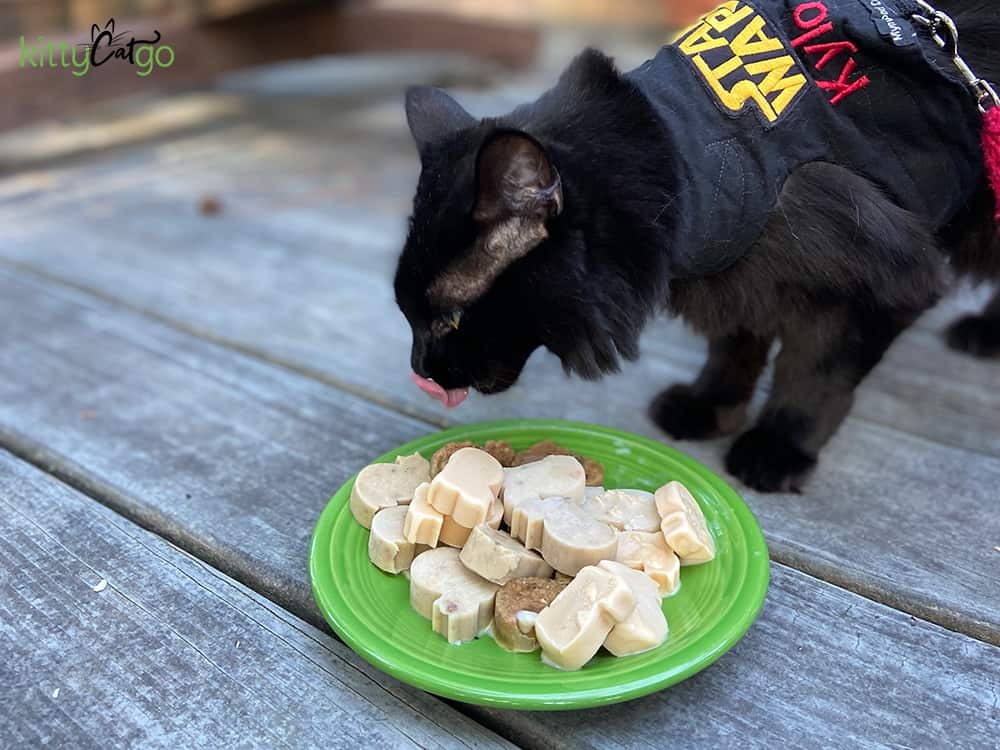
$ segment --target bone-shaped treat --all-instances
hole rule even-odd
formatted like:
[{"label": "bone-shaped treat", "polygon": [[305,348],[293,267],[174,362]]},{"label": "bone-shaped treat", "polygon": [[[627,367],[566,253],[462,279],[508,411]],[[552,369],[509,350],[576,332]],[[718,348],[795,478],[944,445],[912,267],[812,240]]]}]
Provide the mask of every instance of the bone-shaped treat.
[{"label": "bone-shaped treat", "polygon": [[498,584],[503,585],[512,579],[525,577],[550,578],[554,571],[536,552],[528,550],[519,542],[506,533],[482,524],[471,531],[460,554],[460,559],[468,568],[484,578]]},{"label": "bone-shaped treat", "polygon": [[670,596],[678,590],[680,583],[680,560],[667,544],[661,531],[651,532],[632,531],[618,533],[618,544],[616,560],[632,569],[641,570],[656,583],[660,596]]},{"label": "bone-shaped treat", "polygon": [[526,548],[539,551],[543,559],[556,570],[569,575],[575,575],[583,568],[605,559],[614,559],[617,552],[617,536],[613,528],[585,514],[576,502],[563,498],[552,498],[545,500],[534,498],[519,504],[513,514],[511,524],[511,536],[523,543]]},{"label": "bone-shaped treat", "polygon": [[435,476],[428,491],[428,502],[444,516],[451,516],[456,523],[470,529],[485,521],[504,481],[504,470],[497,460],[484,451],[472,447],[460,449],[452,455],[440,473]]},{"label": "bone-shaped treat", "polygon": [[668,633],[668,623],[662,610],[657,585],[646,575],[615,561],[603,561],[597,566],[615,575],[628,584],[637,603],[631,614],[624,620],[614,625],[604,642],[605,648],[614,655],[619,657],[645,652],[660,645],[666,640]]},{"label": "bone-shaped treat", "polygon": [[595,518],[612,526],[621,531],[644,531],[651,532],[660,530],[661,517],[657,511],[653,493],[640,490],[610,490],[600,494],[587,494],[580,504],[583,510]]},{"label": "bone-shaped treat", "polygon": [[473,573],[460,562],[458,550],[449,546],[426,551],[415,558],[410,566],[410,599],[412,607],[422,616],[431,620],[433,629],[453,644],[475,639],[489,625],[493,618],[495,593],[499,587]]},{"label": "bone-shaped treat", "polygon": [[624,621],[631,615],[636,605],[635,597],[630,586],[620,577],[599,567],[589,566],[582,569],[576,577],[535,620],[535,636],[542,648],[544,661],[561,669],[574,670],[581,668],[596,654],[615,625]]},{"label": "bone-shaped treat", "polygon": [[[433,547],[443,544],[461,548],[472,530],[458,524],[449,516],[445,516],[430,505],[427,498],[428,490],[430,485],[426,483],[417,488],[406,514],[403,529],[403,536],[407,541]],[[486,524],[494,528],[499,528],[502,518],[503,506],[499,500],[493,500]]]},{"label": "bone-shaped treat", "polygon": [[656,507],[662,519],[661,529],[667,543],[676,553],[680,559],[681,565],[691,565],[711,561],[715,555],[714,540],[709,530],[703,513],[697,502],[684,485],[676,481],[672,481],[657,490],[655,494]]},{"label": "bone-shaped treat", "polygon": [[583,468],[573,456],[555,455],[517,467],[505,469],[503,486],[504,520],[507,524],[511,524],[514,510],[524,501],[535,498],[563,497],[578,501],[584,499],[585,473]]},{"label": "bone-shaped treat", "polygon": [[408,510],[406,506],[394,506],[378,511],[372,520],[368,546],[368,551],[371,562],[385,572],[396,574],[408,569],[414,557],[427,548],[407,541],[403,533],[404,521]]},{"label": "bone-shaped treat", "polygon": [[396,457],[395,463],[378,463],[367,466],[359,472],[351,492],[350,507],[352,514],[359,523],[366,528],[370,528],[373,517],[381,509],[411,502],[415,489],[422,483],[429,481],[429,462],[418,454]]},{"label": "bone-shaped treat", "polygon": [[437,547],[444,517],[428,503],[427,495],[430,484],[425,482],[416,488],[412,500],[408,506],[404,521],[403,532],[404,538],[411,543],[425,545],[429,547]]}]

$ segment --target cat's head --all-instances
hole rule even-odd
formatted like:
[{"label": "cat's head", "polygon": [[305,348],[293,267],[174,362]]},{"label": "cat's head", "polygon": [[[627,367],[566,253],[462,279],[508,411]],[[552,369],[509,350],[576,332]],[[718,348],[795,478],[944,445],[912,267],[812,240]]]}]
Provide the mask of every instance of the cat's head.
[{"label": "cat's head", "polygon": [[414,88],[406,96],[407,119],[422,161],[408,236],[395,275],[396,300],[412,329],[411,364],[419,386],[446,402],[442,388],[452,391],[447,403],[456,405],[458,389],[472,388],[489,395],[513,386],[533,350],[544,346],[557,355],[567,371],[592,379],[617,369],[620,356],[635,358],[642,315],[636,314],[631,286],[604,249],[592,247],[597,224],[602,220],[597,175],[587,171],[601,169],[581,147],[552,136],[544,126],[531,127],[532,119],[523,108],[504,118],[477,120],[444,92],[433,88]]}]

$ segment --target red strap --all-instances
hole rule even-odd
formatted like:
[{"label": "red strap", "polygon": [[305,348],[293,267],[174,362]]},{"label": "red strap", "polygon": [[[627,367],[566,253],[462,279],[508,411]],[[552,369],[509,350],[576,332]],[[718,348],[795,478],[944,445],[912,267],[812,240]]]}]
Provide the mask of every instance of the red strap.
[{"label": "red strap", "polygon": [[994,106],[985,113],[982,134],[982,143],[987,175],[992,186],[997,200],[997,204],[995,217],[1000,221],[1000,106]]}]

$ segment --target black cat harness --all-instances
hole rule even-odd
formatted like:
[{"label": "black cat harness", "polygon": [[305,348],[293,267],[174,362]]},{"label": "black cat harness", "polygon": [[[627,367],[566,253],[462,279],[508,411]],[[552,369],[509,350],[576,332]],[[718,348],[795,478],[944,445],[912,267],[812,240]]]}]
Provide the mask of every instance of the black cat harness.
[{"label": "black cat harness", "polygon": [[[917,0],[728,0],[628,76],[654,105],[672,143],[670,170],[679,176],[676,195],[668,196],[669,218],[658,219],[666,226],[673,224],[674,276],[699,277],[722,270],[740,258],[759,237],[788,176],[798,165],[819,160],[843,166],[868,177],[903,207],[924,217],[935,231],[950,221],[983,181],[982,112],[989,110],[986,128],[1000,126],[1000,108],[992,87],[974,75],[958,54],[957,33],[950,18]],[[993,154],[1000,165],[1000,147]]]}]

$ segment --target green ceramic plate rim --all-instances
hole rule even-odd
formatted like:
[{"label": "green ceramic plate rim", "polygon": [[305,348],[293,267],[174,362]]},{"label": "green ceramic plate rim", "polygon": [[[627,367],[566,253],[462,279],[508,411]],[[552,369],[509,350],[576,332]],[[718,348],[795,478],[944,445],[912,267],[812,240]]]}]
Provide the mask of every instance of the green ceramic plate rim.
[{"label": "green ceramic plate rim", "polygon": [[[501,696],[492,691],[481,691],[472,686],[455,684],[445,679],[415,675],[404,666],[383,657],[378,650],[357,637],[350,624],[350,609],[343,611],[317,583],[322,578],[332,579],[328,553],[332,539],[333,523],[340,511],[340,505],[347,502],[356,474],[337,490],[320,515],[309,546],[309,573],[313,595],[322,614],[340,638],[366,661],[400,681],[439,696],[472,704],[499,708],[525,710],[560,710],[598,707],[631,700],[677,684],[714,663],[740,640],[759,615],[769,584],[769,558],[766,542],[755,518],[746,504],[730,486],[698,461],[663,443],[615,428],[581,422],[555,419],[512,419],[459,425],[418,438],[385,453],[372,462],[381,462],[415,452],[427,442],[454,439],[484,440],[507,429],[552,426],[559,429],[628,440],[665,453],[689,470],[698,473],[718,494],[738,520],[747,548],[747,566],[742,587],[723,618],[708,635],[713,637],[704,645],[700,655],[691,659],[681,668],[662,674],[657,678],[610,684],[605,689],[574,693],[570,687],[558,697],[512,694]],[[567,673],[567,682],[571,682],[573,673]]]}]

